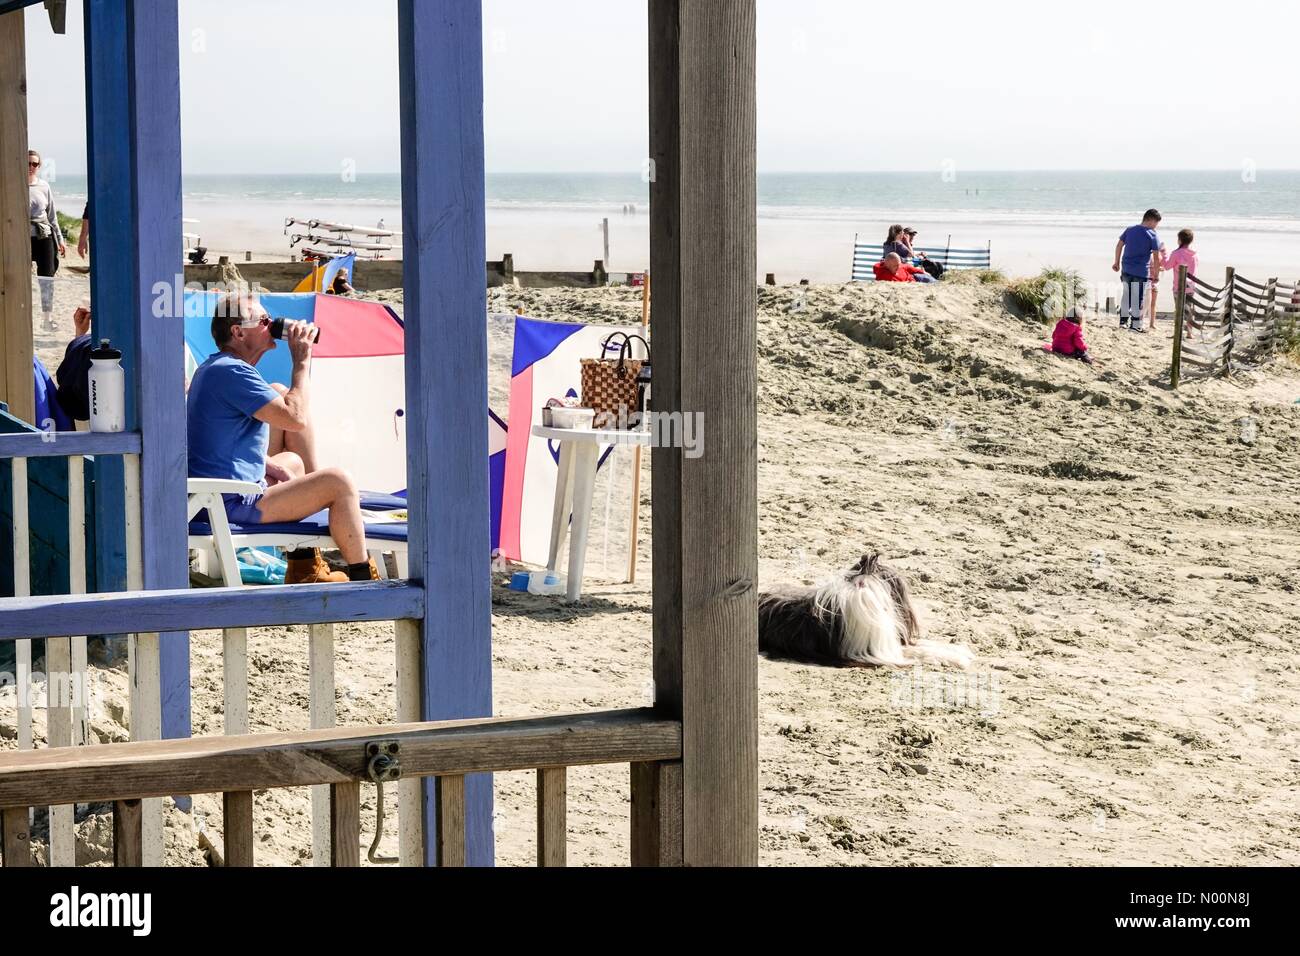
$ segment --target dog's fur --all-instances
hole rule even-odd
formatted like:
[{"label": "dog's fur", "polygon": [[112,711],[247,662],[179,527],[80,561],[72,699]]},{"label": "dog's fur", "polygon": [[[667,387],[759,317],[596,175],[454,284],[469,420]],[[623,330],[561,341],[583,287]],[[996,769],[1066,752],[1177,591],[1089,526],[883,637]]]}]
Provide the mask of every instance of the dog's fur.
[{"label": "dog's fur", "polygon": [[818,587],[790,587],[759,594],[759,650],[771,655],[840,666],[908,666],[923,662],[948,663],[966,669],[974,660],[968,647],[923,640],[905,577],[882,564],[878,554],[866,554],[855,564]]}]

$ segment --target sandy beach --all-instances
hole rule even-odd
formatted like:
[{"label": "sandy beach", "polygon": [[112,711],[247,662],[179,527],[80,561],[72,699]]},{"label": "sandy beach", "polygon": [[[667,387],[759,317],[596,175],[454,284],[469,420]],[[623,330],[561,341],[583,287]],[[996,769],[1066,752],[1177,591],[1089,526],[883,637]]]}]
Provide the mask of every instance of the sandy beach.
[{"label": "sandy beach", "polygon": [[[1284,359],[1234,378],[1168,388],[1169,327],[1138,337],[1099,320],[1085,329],[1098,362],[1092,367],[1044,353],[1045,325],[1010,314],[997,287],[946,282],[939,287],[827,285],[763,288],[759,297],[760,575],[762,584],[813,582],[869,550],[909,575],[929,637],[970,645],[978,660],[969,674],[836,669],[763,659],[759,673],[761,863],[774,865],[1293,864],[1300,862],[1300,682],[1295,587],[1300,565],[1300,511],[1293,494],[1300,450],[1300,371]],[[650,692],[650,481],[642,483],[641,575],[634,586],[591,580],[577,605],[505,590],[498,574],[493,599],[494,714],[520,716],[647,704]],[[254,731],[307,727],[306,628],[250,631],[251,715]],[[569,863],[621,865],[628,857],[627,769],[570,771]],[[339,626],[337,711],[341,724],[381,723],[393,720],[394,656],[391,625]],[[612,289],[491,290],[488,311],[591,322],[638,320],[640,292]],[[256,794],[259,864],[309,863],[310,807],[306,791]],[[530,773],[496,777],[497,864],[533,864],[535,781]],[[193,634],[194,733],[221,732],[220,634]],[[169,809],[169,862],[200,864],[196,829],[220,843],[220,798],[199,796],[192,817]],[[124,740],[125,671],[96,667],[91,721],[99,741]],[[64,272],[58,279],[60,334],[36,337],[39,357],[54,369],[87,280]],[[98,812],[81,823],[84,860],[103,862],[110,847],[108,817]],[[374,823],[374,791],[365,787],[361,826],[368,842]],[[0,713],[0,747],[14,747],[13,712]],[[507,369],[493,352],[493,390]],[[400,290],[381,294],[400,310]]]}]

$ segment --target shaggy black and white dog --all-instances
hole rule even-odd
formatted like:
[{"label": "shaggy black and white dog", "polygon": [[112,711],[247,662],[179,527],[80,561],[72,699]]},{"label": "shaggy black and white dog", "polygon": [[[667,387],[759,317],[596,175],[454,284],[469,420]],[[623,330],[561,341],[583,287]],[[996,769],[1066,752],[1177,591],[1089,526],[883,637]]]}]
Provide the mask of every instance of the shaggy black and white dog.
[{"label": "shaggy black and white dog", "polygon": [[974,658],[968,647],[923,640],[906,580],[898,572],[882,564],[878,554],[866,554],[852,567],[816,587],[790,587],[759,594],[759,649],[773,656],[844,666],[907,666],[927,662],[952,664],[964,669],[970,666]]}]

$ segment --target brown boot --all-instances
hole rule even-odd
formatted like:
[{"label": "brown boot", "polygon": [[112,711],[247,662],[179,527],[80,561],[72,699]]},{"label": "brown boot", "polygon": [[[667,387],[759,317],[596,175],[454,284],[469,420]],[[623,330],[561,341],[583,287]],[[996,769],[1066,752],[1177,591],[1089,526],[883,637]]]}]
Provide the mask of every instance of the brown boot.
[{"label": "brown boot", "polygon": [[344,572],[331,570],[324,560],[319,549],[313,549],[309,558],[287,558],[285,584],[320,583],[339,583],[348,581],[348,575]]}]

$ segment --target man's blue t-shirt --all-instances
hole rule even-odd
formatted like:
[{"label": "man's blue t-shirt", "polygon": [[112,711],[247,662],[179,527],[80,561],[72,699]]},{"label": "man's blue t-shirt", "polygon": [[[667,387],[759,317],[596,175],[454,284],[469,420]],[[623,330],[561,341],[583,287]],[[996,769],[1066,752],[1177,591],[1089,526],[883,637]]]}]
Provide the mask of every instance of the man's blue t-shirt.
[{"label": "man's blue t-shirt", "polygon": [[1141,225],[1134,225],[1125,230],[1121,237],[1124,247],[1121,263],[1121,270],[1123,274],[1145,277],[1149,275],[1151,255],[1159,249],[1159,239],[1155,230]]},{"label": "man's blue t-shirt", "polygon": [[270,427],[251,416],[279,395],[250,364],[228,353],[218,352],[202,363],[193,375],[187,400],[188,470],[191,477],[234,479],[257,482],[264,478]]}]

